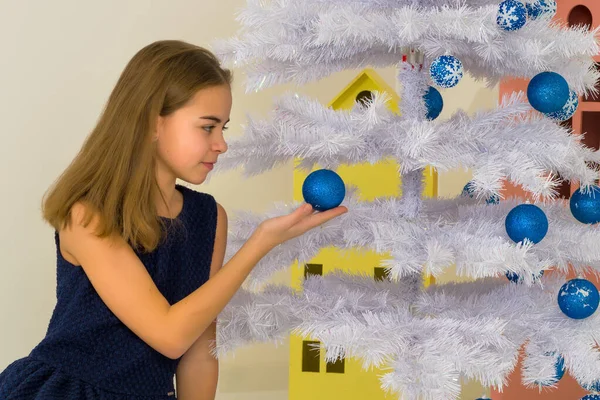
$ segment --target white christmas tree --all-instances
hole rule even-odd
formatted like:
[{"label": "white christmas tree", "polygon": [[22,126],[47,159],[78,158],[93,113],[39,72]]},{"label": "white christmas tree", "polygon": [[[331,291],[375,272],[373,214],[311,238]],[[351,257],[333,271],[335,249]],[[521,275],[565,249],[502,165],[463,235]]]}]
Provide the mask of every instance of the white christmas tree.
[{"label": "white christmas tree", "polygon": [[[250,0],[238,19],[242,26],[238,37],[216,44],[215,51],[229,65],[244,68],[249,92],[284,83],[304,84],[346,69],[397,66],[401,116],[389,111],[385,93],[375,93],[373,98],[349,111],[334,111],[306,97],[291,93],[277,100],[270,120],[249,119],[243,138],[232,142],[220,169],[242,168],[249,177],[299,157],[301,169],[312,170],[315,166],[335,170],[340,164],[373,163],[392,157],[400,164],[402,197],[361,202],[350,187],[344,202],[351,212],[274,250],[253,270],[245,289],[239,292],[219,317],[218,355],[254,342],[281,341],[294,332],[320,340],[330,362],[342,357],[360,357],[365,367],[390,367],[381,380],[382,389],[397,392],[400,399],[456,399],[460,392],[460,375],[501,390],[518,359],[519,348],[526,343],[523,382],[529,386],[555,386],[563,366],[586,388],[600,382],[600,312],[596,312],[598,294],[586,279],[567,283],[560,275],[541,277],[545,270],[567,271],[571,267],[583,273],[600,270],[600,233],[597,227],[600,197],[596,203],[599,153],[582,145],[579,137],[559,123],[574,113],[578,96],[595,93],[596,72],[592,57],[600,52],[596,34],[585,27],[566,28],[551,21],[556,8],[555,1],[426,0]],[[297,262],[306,263],[327,245],[341,249],[360,248],[391,254],[384,264],[392,280],[377,282],[371,277],[339,273],[307,278],[301,292],[267,283],[274,273]],[[437,121],[442,99],[433,86],[444,88],[456,85],[465,72],[493,86],[506,76],[532,79],[527,92],[503,98],[497,109],[470,116],[461,110],[444,121]],[[422,199],[422,170],[428,165],[441,171],[468,167],[474,174],[463,196],[455,199]],[[289,211],[300,204],[276,205],[268,215],[238,214],[231,225],[227,258],[236,252],[263,219]],[[421,287],[418,274],[439,275],[453,265],[461,275],[477,279],[471,283]],[[518,199],[499,199],[505,180],[522,186],[535,201],[524,205]],[[553,200],[561,179],[581,183],[569,207]],[[515,283],[497,277],[507,274]]]}]

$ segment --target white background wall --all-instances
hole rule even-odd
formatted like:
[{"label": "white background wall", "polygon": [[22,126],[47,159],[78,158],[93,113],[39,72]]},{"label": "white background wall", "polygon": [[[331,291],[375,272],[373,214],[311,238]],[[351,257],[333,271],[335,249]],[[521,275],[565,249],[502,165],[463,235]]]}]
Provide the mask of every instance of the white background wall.
[{"label": "white background wall", "polygon": [[[98,2],[68,0],[42,1],[18,1],[0,0],[0,172],[0,323],[0,371],[17,358],[25,356],[43,338],[55,301],[55,249],[52,230],[41,220],[40,206],[43,193],[71,160],[92,128],[115,82],[128,60],[143,46],[158,39],[180,39],[207,47],[214,39],[232,36],[237,28],[233,12],[245,2],[241,0],[204,1],[200,0],[106,0]],[[287,399],[287,346],[263,345],[241,350],[234,359],[223,360],[218,399]],[[265,210],[272,201],[292,199],[291,165],[287,166],[246,181],[234,172],[220,175],[199,189],[211,193],[232,215],[236,209]],[[271,106],[273,97],[292,87],[285,86],[245,95],[242,71],[235,71],[234,100],[229,135],[240,135],[246,112],[265,114]],[[485,89],[468,78],[459,87],[445,92],[445,117],[459,105],[470,110],[495,105],[498,91]],[[326,103],[353,78],[357,71],[346,71],[318,83],[305,86],[298,90]],[[469,177],[464,173],[451,173],[440,177],[440,195],[458,194]],[[394,70],[380,72],[393,88]]]}]

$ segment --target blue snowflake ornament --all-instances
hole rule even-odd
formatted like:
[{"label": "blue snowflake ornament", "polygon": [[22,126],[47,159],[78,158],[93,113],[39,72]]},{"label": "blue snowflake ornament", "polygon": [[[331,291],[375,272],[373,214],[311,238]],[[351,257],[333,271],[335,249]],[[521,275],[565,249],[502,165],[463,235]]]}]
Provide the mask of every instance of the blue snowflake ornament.
[{"label": "blue snowflake ornament", "polygon": [[567,120],[572,117],[577,109],[578,105],[578,95],[574,90],[570,90],[569,97],[566,104],[559,110],[554,112],[546,113],[545,115],[550,118],[559,121],[563,121]]},{"label": "blue snowflake ornament", "polygon": [[589,394],[580,399],[581,400],[600,400],[600,395],[598,394]]},{"label": "blue snowflake ornament", "polygon": [[538,0],[531,3],[527,3],[526,7],[529,18],[534,20],[541,17],[550,19],[556,14],[557,8],[557,4],[555,0]]},{"label": "blue snowflake ornament", "polygon": [[463,65],[459,59],[450,55],[443,55],[436,58],[432,63],[430,67],[430,74],[435,84],[442,88],[450,88],[456,86],[463,77]]},{"label": "blue snowflake ornament", "polygon": [[523,27],[527,20],[527,8],[520,1],[512,0],[504,0],[499,6],[496,21],[499,27],[506,31],[514,31]]},{"label": "blue snowflake ornament", "polygon": [[595,393],[600,392],[600,380],[596,381],[591,384],[581,384],[581,387],[588,391],[593,392]]}]

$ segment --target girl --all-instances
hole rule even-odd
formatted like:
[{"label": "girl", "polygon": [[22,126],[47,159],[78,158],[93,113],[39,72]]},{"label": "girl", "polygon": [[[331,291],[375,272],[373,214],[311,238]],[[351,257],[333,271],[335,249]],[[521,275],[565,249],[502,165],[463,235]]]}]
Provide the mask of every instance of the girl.
[{"label": "girl", "polygon": [[210,196],[176,184],[176,178],[194,184],[202,183],[219,158],[228,149],[223,137],[231,107],[231,75],[208,50],[180,41],[159,41],[140,50],[127,65],[111,94],[101,117],[79,153],[45,196],[43,204],[43,218],[54,227],[57,252],[57,301],[45,338],[27,357],[13,362],[0,376],[0,400],[136,399],[171,400],[176,399],[173,381],[175,375],[179,400],[214,399],[217,381],[217,363],[210,353],[210,343],[215,337],[215,319],[233,296],[256,263],[276,246],[346,212],[345,206],[315,214],[307,203],[290,214],[264,221],[234,257],[223,266],[227,232],[227,219],[224,209]]}]

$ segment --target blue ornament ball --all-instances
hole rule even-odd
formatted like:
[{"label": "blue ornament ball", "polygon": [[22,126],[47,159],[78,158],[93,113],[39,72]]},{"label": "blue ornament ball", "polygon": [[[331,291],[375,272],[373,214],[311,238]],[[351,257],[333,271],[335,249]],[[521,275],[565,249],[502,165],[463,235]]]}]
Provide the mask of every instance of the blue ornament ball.
[{"label": "blue ornament ball", "polygon": [[443,108],[443,99],[439,91],[435,88],[430,86],[424,96],[424,101],[427,111],[426,118],[429,120],[433,120],[437,118],[440,114]]},{"label": "blue ornament ball", "polygon": [[582,384],[581,387],[588,391],[593,392],[600,392],[600,380],[594,382],[593,383],[588,385]]},{"label": "blue ornament ball", "polygon": [[600,400],[600,395],[598,394],[589,394],[581,398],[581,400]]},{"label": "blue ornament ball", "polygon": [[[522,283],[523,281],[522,277],[518,274],[509,271],[505,274],[508,280],[509,280],[514,283]],[[539,279],[544,275],[544,271],[542,270],[536,277],[534,274],[534,281]]]},{"label": "blue ornament ball", "polygon": [[339,206],[345,198],[346,191],[344,182],[340,176],[334,171],[326,169],[321,169],[315,171],[308,175],[303,184],[302,193],[305,201],[313,206],[316,211],[325,211]]},{"label": "blue ornament ball", "polygon": [[[470,180],[463,188],[462,192],[461,193],[461,197],[465,197],[474,198],[474,189],[473,184]],[[486,199],[486,203],[489,204],[499,204],[500,199],[499,196],[494,194]]]},{"label": "blue ornament ball", "polygon": [[[566,371],[564,364],[564,359],[563,357],[559,355],[557,356],[555,352],[548,352],[550,353],[545,353],[546,356],[555,356],[556,360],[555,365],[555,375],[552,381],[547,384],[549,385],[553,385],[555,384],[562,379]],[[536,380],[536,384],[541,385],[541,383],[537,381]]]},{"label": "blue ornament ball", "polygon": [[555,376],[553,384],[559,381],[563,378],[563,377],[565,373],[564,359],[563,357],[559,355],[555,364]]},{"label": "blue ornament ball", "polygon": [[595,224],[600,222],[600,187],[596,186],[590,186],[588,192],[584,194],[580,191],[581,187],[574,192],[570,199],[570,209],[573,216],[580,222],[588,224]]},{"label": "blue ornament ball", "polygon": [[474,196],[474,189],[472,183],[473,182],[468,182],[463,188],[462,192],[461,193],[461,197],[466,197],[473,198]]},{"label": "blue ornament ball", "polygon": [[577,109],[579,102],[577,93],[571,89],[568,99],[566,103],[560,110],[546,114],[546,116],[552,119],[559,121],[563,121],[567,120],[572,117]]},{"label": "blue ornament ball", "polygon": [[499,196],[494,194],[487,199],[486,198],[486,203],[489,204],[499,204],[500,200]]},{"label": "blue ornament ball", "polygon": [[597,289],[591,281],[580,278],[576,278],[568,281],[560,288],[558,295],[558,304],[562,312],[569,317],[573,319],[583,319],[592,315],[598,307],[600,301],[600,297]]},{"label": "blue ornament ball", "polygon": [[523,27],[527,20],[527,9],[523,3],[517,0],[505,0],[499,4],[496,21],[499,27],[506,31],[514,31]]},{"label": "blue ornament ball", "polygon": [[456,86],[463,76],[463,65],[459,59],[450,55],[443,55],[436,58],[432,63],[430,67],[430,74],[435,84],[440,87],[445,88],[450,88]]},{"label": "blue ornament ball", "polygon": [[534,243],[539,243],[545,236],[548,230],[548,221],[544,212],[537,206],[530,204],[522,204],[513,208],[508,214],[505,220],[505,226],[507,234],[514,242],[519,243],[526,239]]},{"label": "blue ornament ball", "polygon": [[527,11],[529,18],[534,19],[534,20],[541,17],[544,18],[552,18],[556,14],[557,8],[557,4],[555,0],[538,0],[534,2],[526,4]]},{"label": "blue ornament ball", "polygon": [[538,111],[546,114],[559,111],[566,105],[570,95],[570,90],[567,82],[560,74],[553,72],[542,72],[533,77],[529,83],[527,89],[527,97],[532,107]]}]

